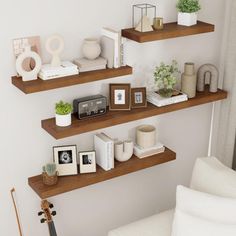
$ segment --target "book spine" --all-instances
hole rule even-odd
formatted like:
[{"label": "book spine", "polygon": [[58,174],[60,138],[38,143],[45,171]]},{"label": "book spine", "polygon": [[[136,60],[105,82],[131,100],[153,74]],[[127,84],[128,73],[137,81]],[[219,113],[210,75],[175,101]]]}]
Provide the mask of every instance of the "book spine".
[{"label": "book spine", "polygon": [[117,32],[107,29],[103,28],[102,31],[102,35],[103,35],[114,40],[114,68],[119,68],[120,66],[120,50],[121,40],[121,36],[119,32]]},{"label": "book spine", "polygon": [[127,39],[123,37],[121,37],[121,41],[120,54],[120,65],[122,66],[126,66],[127,64],[125,56],[126,50],[125,51],[125,46]]}]

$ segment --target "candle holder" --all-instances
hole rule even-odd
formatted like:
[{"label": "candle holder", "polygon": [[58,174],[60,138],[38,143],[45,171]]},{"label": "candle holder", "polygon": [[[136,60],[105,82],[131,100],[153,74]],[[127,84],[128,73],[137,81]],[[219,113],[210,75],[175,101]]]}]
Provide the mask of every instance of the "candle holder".
[{"label": "candle holder", "polygon": [[[133,5],[132,12],[132,24],[133,28],[138,31],[143,32],[153,31],[152,24],[152,20],[150,20],[150,16],[152,19],[156,18],[156,7],[157,6],[145,3],[144,3],[142,4],[137,4]],[[141,17],[137,22],[136,18],[137,20],[137,15],[140,15]],[[151,17],[150,11],[151,12],[153,12],[153,16]]]}]

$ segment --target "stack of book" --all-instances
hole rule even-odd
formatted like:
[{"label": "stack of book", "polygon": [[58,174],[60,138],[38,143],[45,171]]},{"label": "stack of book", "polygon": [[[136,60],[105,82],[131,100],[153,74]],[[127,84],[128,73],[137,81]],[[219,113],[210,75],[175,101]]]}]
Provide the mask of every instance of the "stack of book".
[{"label": "stack of book", "polygon": [[96,161],[98,165],[106,171],[110,170],[114,168],[114,143],[113,139],[112,139],[105,134],[103,133],[99,133],[101,134],[96,134],[94,137],[94,145],[96,153]]},{"label": "stack of book", "polygon": [[165,148],[163,144],[161,143],[157,143],[156,145],[150,148],[145,149],[141,147],[136,144],[134,146],[134,155],[141,159],[147,157],[157,154],[162,153],[165,151]]},{"label": "stack of book", "polygon": [[186,94],[181,93],[178,95],[173,96],[169,98],[164,98],[160,96],[157,92],[148,92],[147,97],[147,101],[158,107],[160,107],[172,104],[183,102],[188,100],[188,98]]},{"label": "stack of book", "polygon": [[101,57],[98,58],[93,60],[89,60],[85,58],[75,59],[74,62],[77,65],[80,72],[92,71],[97,70],[106,69],[107,61],[107,60]]},{"label": "stack of book", "polygon": [[60,66],[56,67],[51,66],[51,64],[46,64],[42,65],[41,71],[39,73],[39,78],[41,78],[43,80],[55,79],[56,78],[68,76],[72,75],[79,74],[78,66],[69,61],[64,61]]},{"label": "stack of book", "polygon": [[106,58],[108,63],[107,66],[109,68],[118,68],[122,66],[126,66],[125,53],[125,44],[127,39],[123,37],[121,37],[121,33],[120,31],[116,31],[112,29],[107,28],[103,28],[102,31],[101,43],[102,51],[102,57]]}]

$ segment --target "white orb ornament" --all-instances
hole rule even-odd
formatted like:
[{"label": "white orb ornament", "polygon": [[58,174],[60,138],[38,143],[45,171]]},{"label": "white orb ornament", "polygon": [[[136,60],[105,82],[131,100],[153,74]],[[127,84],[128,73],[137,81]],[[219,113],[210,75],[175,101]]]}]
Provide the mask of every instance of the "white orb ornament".
[{"label": "white orb ornament", "polygon": [[[61,54],[64,49],[64,42],[63,38],[59,35],[54,35],[50,37],[49,37],[46,42],[46,49],[48,53],[52,55],[52,57],[51,66],[56,67],[60,66],[61,64],[60,54]],[[53,47],[53,43],[57,45],[57,48],[55,48]]]},{"label": "white orb ornament", "polygon": [[[36,52],[32,51],[30,46],[25,47],[25,51],[17,57],[16,62],[16,69],[18,73],[22,78],[23,81],[28,81],[35,80],[37,79],[37,75],[39,72],[41,68],[42,64],[41,58],[40,57]],[[26,71],[23,66],[23,62],[28,58],[32,58],[35,62],[35,68],[30,71]]]}]

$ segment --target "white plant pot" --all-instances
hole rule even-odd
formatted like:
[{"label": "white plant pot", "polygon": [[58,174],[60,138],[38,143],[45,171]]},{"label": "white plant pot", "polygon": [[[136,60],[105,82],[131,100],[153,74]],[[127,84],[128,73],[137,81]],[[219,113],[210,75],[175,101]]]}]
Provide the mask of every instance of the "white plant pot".
[{"label": "white plant pot", "polygon": [[179,12],[178,15],[178,25],[190,26],[198,24],[197,23],[197,13],[185,13]]},{"label": "white plant pot", "polygon": [[56,117],[56,125],[62,127],[70,126],[71,124],[71,114],[64,115],[60,115],[56,114],[55,119]]}]

